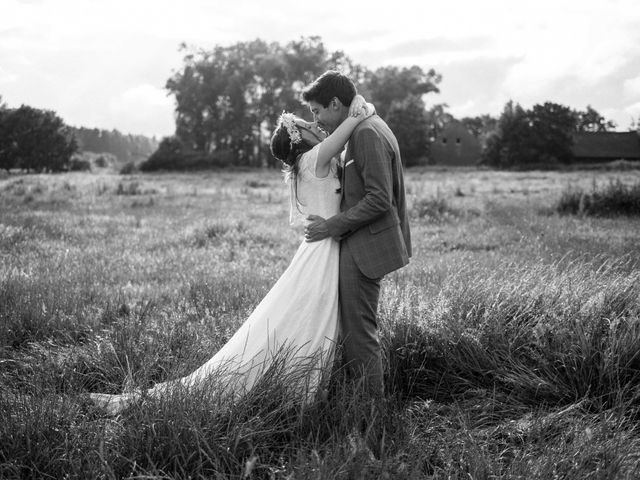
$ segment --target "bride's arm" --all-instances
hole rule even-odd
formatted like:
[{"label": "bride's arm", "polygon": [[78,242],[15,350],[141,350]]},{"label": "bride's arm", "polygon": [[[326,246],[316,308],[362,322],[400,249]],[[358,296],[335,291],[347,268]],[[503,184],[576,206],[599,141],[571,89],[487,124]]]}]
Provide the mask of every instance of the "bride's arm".
[{"label": "bride's arm", "polygon": [[350,114],[326,139],[321,142],[318,148],[318,154],[316,166],[316,170],[324,170],[328,165],[332,158],[338,154],[343,148],[357,125],[363,120],[369,117],[375,113],[373,105],[367,104],[362,96],[356,95],[351,104],[349,112]]}]

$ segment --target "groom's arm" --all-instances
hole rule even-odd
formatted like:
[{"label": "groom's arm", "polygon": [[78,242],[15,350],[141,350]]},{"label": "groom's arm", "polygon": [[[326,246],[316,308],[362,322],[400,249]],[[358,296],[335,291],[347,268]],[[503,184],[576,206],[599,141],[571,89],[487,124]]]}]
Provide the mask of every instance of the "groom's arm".
[{"label": "groom's arm", "polygon": [[368,125],[364,125],[354,133],[351,139],[353,152],[358,152],[354,156],[355,167],[360,170],[364,185],[364,196],[353,207],[326,220],[328,233],[332,237],[340,239],[371,223],[393,208],[393,187],[391,171],[391,160],[390,155],[377,131]]}]

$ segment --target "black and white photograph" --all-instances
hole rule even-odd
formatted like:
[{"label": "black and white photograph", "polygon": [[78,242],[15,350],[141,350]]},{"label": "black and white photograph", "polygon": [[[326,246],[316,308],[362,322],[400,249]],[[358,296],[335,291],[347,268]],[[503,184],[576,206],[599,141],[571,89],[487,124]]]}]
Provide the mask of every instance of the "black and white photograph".
[{"label": "black and white photograph", "polygon": [[0,479],[148,479],[323,480],[416,479],[623,480],[640,478],[640,7],[635,0],[453,1],[449,2],[124,0],[4,0],[0,9]]}]

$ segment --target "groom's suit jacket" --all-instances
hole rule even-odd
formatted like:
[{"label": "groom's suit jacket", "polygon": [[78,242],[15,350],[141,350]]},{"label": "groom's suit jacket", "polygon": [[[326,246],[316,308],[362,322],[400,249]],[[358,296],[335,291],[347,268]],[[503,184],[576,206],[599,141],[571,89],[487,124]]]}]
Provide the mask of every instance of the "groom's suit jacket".
[{"label": "groom's suit jacket", "polygon": [[344,158],[341,181],[341,212],[327,220],[330,236],[347,244],[360,271],[369,278],[378,278],[407,264],[411,255],[411,240],[406,206],[401,158],[397,140],[385,122],[376,114],[358,124],[349,141]]}]

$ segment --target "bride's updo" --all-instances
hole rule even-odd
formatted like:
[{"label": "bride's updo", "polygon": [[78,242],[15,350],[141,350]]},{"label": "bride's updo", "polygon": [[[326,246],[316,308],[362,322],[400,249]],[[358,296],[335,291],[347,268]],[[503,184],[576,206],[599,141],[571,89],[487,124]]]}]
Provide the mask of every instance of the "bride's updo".
[{"label": "bride's updo", "polygon": [[297,177],[299,169],[298,160],[302,154],[310,150],[313,147],[303,140],[302,136],[295,122],[295,116],[291,113],[283,112],[279,118],[276,128],[272,136],[270,144],[270,148],[272,155],[283,163],[283,172],[285,177],[285,181],[289,182],[292,188],[291,193],[290,223],[293,223],[293,212],[295,207],[300,212],[297,191]]},{"label": "bride's updo", "polygon": [[272,136],[270,144],[270,149],[273,156],[285,164],[285,170],[295,169],[298,157],[313,147],[303,140],[299,130],[295,122],[295,116],[291,113],[283,112],[279,119],[275,130]]}]

